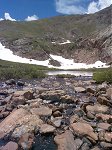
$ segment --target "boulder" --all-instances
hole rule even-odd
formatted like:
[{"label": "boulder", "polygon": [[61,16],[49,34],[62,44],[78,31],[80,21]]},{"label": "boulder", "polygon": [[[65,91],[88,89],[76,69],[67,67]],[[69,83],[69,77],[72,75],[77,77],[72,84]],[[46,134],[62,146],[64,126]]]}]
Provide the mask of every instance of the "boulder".
[{"label": "boulder", "polygon": [[48,108],[50,107],[41,106],[40,108],[33,108],[30,110],[32,114],[38,115],[41,116],[50,116],[52,113],[52,109]]},{"label": "boulder", "polygon": [[46,91],[41,94],[40,97],[41,98],[45,100],[50,100],[55,101],[53,102],[60,101],[61,100],[61,96],[65,95],[66,94],[65,91],[61,90],[57,90],[53,91]]},{"label": "boulder", "polygon": [[108,130],[108,129],[111,125],[107,123],[98,123],[97,127],[103,130]]},{"label": "boulder", "polygon": [[106,97],[102,96],[98,96],[97,100],[101,105],[105,105],[109,106],[107,105],[112,106],[112,102],[107,99]]},{"label": "boulder", "polygon": [[33,99],[33,91],[29,90],[25,90],[27,91],[16,91],[13,95],[13,97],[17,97],[22,96],[26,99],[29,100]]},{"label": "boulder", "polygon": [[14,142],[11,141],[9,142],[4,146],[1,148],[0,149],[1,150],[18,150],[18,144]]},{"label": "boulder", "polygon": [[11,130],[12,132],[17,125],[19,120],[29,114],[29,112],[21,108],[21,109],[16,110],[14,111],[0,123],[0,138],[2,138],[9,133],[10,133]]},{"label": "boulder", "polygon": [[70,125],[70,126],[75,134],[84,136],[88,136],[94,140],[96,140],[94,141],[98,140],[97,133],[96,135],[93,131],[93,129],[89,124],[81,122],[76,122],[78,123],[74,123]]},{"label": "boulder", "polygon": [[20,137],[20,139],[18,143],[22,148],[22,149],[27,150],[31,149],[33,142],[34,138],[34,134],[26,133],[24,134]]},{"label": "boulder", "polygon": [[86,89],[82,87],[74,87],[75,92],[80,93],[82,93],[86,91]]},{"label": "boulder", "polygon": [[14,111],[6,118],[0,123],[0,138],[2,138],[6,135],[8,136],[9,133],[13,131],[12,136],[12,137],[16,138],[21,137],[22,134],[30,132],[28,133],[36,133],[39,128],[43,123],[43,121],[38,117],[40,116],[29,114],[31,113],[26,110],[22,108],[21,108],[19,109],[18,109]]},{"label": "boulder", "polygon": [[60,135],[55,136],[54,140],[55,142],[58,146],[58,150],[76,150],[77,148],[76,149],[76,144],[74,140],[74,137],[71,131],[70,130],[66,130],[68,131],[64,131],[66,132]]},{"label": "boulder", "polygon": [[108,111],[108,107],[104,105],[97,104],[93,105],[94,106],[90,105],[86,106],[86,110],[88,113],[88,111],[96,113],[106,113]]},{"label": "boulder", "polygon": [[39,132],[43,134],[48,133],[53,133],[55,131],[55,127],[52,126],[47,124],[43,124],[43,126],[42,124],[39,131],[41,131]]}]

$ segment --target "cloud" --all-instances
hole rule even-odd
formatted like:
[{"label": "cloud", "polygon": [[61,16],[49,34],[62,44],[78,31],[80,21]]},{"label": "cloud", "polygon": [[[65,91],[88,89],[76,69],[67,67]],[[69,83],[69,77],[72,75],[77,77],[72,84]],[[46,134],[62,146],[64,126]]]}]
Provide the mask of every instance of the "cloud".
[{"label": "cloud", "polygon": [[24,20],[27,21],[32,21],[40,19],[35,15],[31,16],[29,16]]},{"label": "cloud", "polygon": [[89,4],[88,9],[88,15],[90,13],[94,13],[103,9],[111,5],[112,3],[112,1],[110,0],[97,0],[99,1],[95,2],[94,1]]},{"label": "cloud", "polygon": [[11,17],[9,13],[5,13],[4,16],[5,20],[16,21],[16,20]]},{"label": "cloud", "polygon": [[86,11],[84,7],[78,5],[77,7],[76,2],[82,1],[80,0],[56,0],[56,11],[63,14],[81,14],[86,12],[84,11]]},{"label": "cloud", "polygon": [[1,18],[0,17],[0,21],[3,21],[5,19]]},{"label": "cloud", "polygon": [[94,0],[55,0],[56,6],[56,11],[63,14],[81,14],[90,13],[94,13],[107,7],[111,5],[112,3],[112,1],[110,0],[96,0],[98,1]]}]

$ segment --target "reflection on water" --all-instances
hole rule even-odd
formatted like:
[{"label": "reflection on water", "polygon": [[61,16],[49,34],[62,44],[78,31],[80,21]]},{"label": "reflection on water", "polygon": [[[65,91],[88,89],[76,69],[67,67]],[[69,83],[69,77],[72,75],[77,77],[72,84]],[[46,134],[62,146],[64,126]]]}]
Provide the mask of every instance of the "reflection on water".
[{"label": "reflection on water", "polygon": [[69,74],[77,76],[93,76],[93,72],[81,71],[50,71],[46,74],[48,75],[52,75],[65,74]]}]

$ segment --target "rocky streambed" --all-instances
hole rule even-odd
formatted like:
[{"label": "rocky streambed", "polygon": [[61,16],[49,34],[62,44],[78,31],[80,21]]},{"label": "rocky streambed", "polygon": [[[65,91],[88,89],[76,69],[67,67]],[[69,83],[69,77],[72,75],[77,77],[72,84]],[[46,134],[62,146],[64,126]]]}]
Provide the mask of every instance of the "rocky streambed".
[{"label": "rocky streambed", "polygon": [[85,77],[61,78],[54,76],[50,76],[43,79],[36,80],[30,81],[21,81],[9,80],[5,82],[0,82],[0,150],[23,150],[21,149],[28,150],[28,149],[35,150],[107,150],[112,149],[112,89],[112,85],[107,83],[97,84],[91,78]]}]

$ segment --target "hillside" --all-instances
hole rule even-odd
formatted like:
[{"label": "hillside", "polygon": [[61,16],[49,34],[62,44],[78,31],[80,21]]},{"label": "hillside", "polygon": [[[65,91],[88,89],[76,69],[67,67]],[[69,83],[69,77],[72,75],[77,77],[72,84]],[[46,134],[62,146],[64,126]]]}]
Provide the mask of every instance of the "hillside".
[{"label": "hillside", "polygon": [[[111,36],[112,38],[111,22],[111,18],[112,12],[111,13],[112,4],[111,6],[97,13],[93,14],[80,15],[60,16],[52,18],[39,20],[38,21],[24,22],[22,22],[0,21],[0,40],[4,45],[12,50],[15,54],[20,56],[38,60],[45,60],[49,58],[49,54],[61,55],[62,56],[66,58],[73,58],[75,62],[92,63],[93,63],[98,60],[100,60],[104,62],[109,62],[111,61],[112,49]],[[68,43],[64,44],[68,39]]]}]

